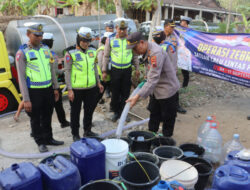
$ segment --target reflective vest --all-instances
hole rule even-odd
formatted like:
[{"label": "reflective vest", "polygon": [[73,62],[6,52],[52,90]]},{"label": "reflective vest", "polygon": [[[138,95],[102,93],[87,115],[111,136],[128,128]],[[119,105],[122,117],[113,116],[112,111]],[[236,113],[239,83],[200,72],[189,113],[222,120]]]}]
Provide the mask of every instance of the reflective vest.
[{"label": "reflective vest", "polygon": [[[103,81],[102,72],[100,67],[97,63],[98,76],[99,75],[101,81]],[[104,45],[100,46],[97,50],[97,56],[99,52],[100,51],[104,51]],[[110,81],[111,79],[109,74],[107,74],[106,79],[106,81]]]},{"label": "reflective vest", "polygon": [[72,63],[71,78],[71,82],[72,88],[88,88],[92,87],[96,85],[95,66],[96,52],[94,49],[90,48],[84,53],[81,51],[76,49],[69,51],[70,54],[72,58]]},{"label": "reflective vest", "polygon": [[127,40],[126,38],[122,39],[118,38],[113,38],[110,40],[111,54],[111,62],[112,66],[118,69],[125,69],[131,67],[131,63],[133,55],[131,49],[127,49]]},{"label": "reflective vest", "polygon": [[47,88],[51,86],[52,85],[51,74],[51,63],[53,63],[54,62],[53,57],[48,47],[44,46],[43,46],[38,50],[26,48],[28,47],[27,45],[25,49],[21,50],[24,52],[27,62],[26,69],[26,75],[27,87],[30,88]]}]

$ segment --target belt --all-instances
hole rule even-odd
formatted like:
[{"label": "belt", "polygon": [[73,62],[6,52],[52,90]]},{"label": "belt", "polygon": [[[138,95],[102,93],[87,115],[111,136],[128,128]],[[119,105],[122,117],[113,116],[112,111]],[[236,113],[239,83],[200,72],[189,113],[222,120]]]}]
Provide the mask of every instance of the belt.
[{"label": "belt", "polygon": [[42,86],[47,85],[51,83],[51,80],[47,80],[49,81],[38,82],[34,82],[30,81],[30,85],[37,86]]},{"label": "belt", "polygon": [[111,64],[119,67],[126,67],[131,65],[131,63],[123,64],[116,63],[112,61],[111,60]]}]

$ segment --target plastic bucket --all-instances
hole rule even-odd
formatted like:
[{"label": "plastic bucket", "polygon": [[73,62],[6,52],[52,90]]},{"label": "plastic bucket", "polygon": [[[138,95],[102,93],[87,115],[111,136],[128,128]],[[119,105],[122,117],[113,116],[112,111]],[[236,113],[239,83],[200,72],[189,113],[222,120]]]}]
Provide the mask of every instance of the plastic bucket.
[{"label": "plastic bucket", "polygon": [[122,190],[122,188],[115,183],[111,181],[99,181],[95,182],[96,181],[89,183],[81,187],[80,190],[102,190],[100,189],[107,190]]},{"label": "plastic bucket", "polygon": [[128,147],[128,143],[123,140],[119,139],[108,139],[101,142],[106,148],[106,157],[105,161],[106,167],[106,178],[109,179],[113,179],[113,178],[118,176],[119,169],[125,164],[126,164],[126,161],[129,148]]},{"label": "plastic bucket", "polygon": [[153,154],[155,154],[159,159],[161,164],[164,161],[171,159],[180,159],[183,155],[183,151],[179,148],[175,146],[161,146],[159,147],[158,147],[153,150]]},{"label": "plastic bucket", "polygon": [[128,138],[132,141],[131,146],[131,151],[134,152],[150,152],[151,145],[153,140],[155,139],[155,135],[151,132],[145,131],[133,131],[128,134]]},{"label": "plastic bucket", "polygon": [[[153,154],[144,152],[136,152],[134,153],[133,153],[137,160],[142,161],[148,161],[157,165],[159,164],[159,160],[157,156]],[[131,157],[128,157],[128,161],[135,161],[135,159]]]},{"label": "plastic bucket", "polygon": [[199,177],[198,176],[198,181],[195,186],[195,190],[203,190],[205,188],[208,181],[209,177],[211,174],[213,170],[213,168],[210,162],[204,159],[195,157],[187,157],[182,160],[192,165],[197,169]]},{"label": "plastic bucket", "polygon": [[150,179],[150,181],[147,176],[139,164],[135,161],[131,162],[130,162],[123,166],[120,170],[119,175],[122,181],[129,190],[135,190],[139,189],[140,190],[151,190],[151,188],[157,184],[160,178],[159,173],[159,168],[154,164],[150,162],[146,161],[140,161],[140,163],[147,173]]},{"label": "plastic bucket", "polygon": [[183,144],[179,146],[180,150],[181,148],[183,152],[183,157],[202,157],[205,151],[205,149],[201,146],[197,144],[187,143],[185,144]]},{"label": "plastic bucket", "polygon": [[185,188],[189,189],[193,189],[195,185],[198,180],[198,172],[195,167],[191,167],[193,166],[188,163],[180,160],[170,160],[163,162],[160,168],[160,171],[161,179],[167,181],[171,181],[175,180],[182,184]]}]

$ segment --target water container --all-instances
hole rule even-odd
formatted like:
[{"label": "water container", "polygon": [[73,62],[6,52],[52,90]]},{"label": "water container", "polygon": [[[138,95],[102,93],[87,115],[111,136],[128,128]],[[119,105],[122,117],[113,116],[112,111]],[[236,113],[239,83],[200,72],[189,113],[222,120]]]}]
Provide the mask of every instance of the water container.
[{"label": "water container", "polygon": [[231,165],[223,165],[216,169],[213,180],[213,184],[212,187],[217,190],[249,190],[250,188],[250,177],[249,173],[245,170],[239,167]]},{"label": "water container", "polygon": [[39,166],[38,166],[41,172],[44,186],[44,188],[50,190],[65,190],[63,189],[72,190],[78,190],[81,186],[81,180],[79,172],[76,166],[68,160],[62,156],[58,156],[53,159],[47,159],[45,163],[40,163]]},{"label": "water container", "polygon": [[248,149],[244,149],[240,151],[233,151],[228,154],[225,160],[225,164],[234,165],[240,167],[244,169],[250,173],[250,150]]},{"label": "water container", "polygon": [[175,180],[182,184],[185,188],[189,189],[193,189],[195,185],[198,180],[198,173],[197,169],[190,164],[186,162],[178,160],[169,160],[164,162],[163,162],[160,168],[160,171],[161,179],[167,181],[171,181]]},{"label": "water container", "polygon": [[83,138],[79,141],[73,142],[70,148],[71,160],[77,167],[79,170],[81,176],[81,180],[82,186],[91,180],[105,179],[105,146],[97,140],[93,138]]},{"label": "water container", "polygon": [[202,141],[204,137],[210,128],[210,126],[213,120],[211,116],[208,116],[206,120],[200,127],[198,130],[197,140],[197,144],[201,145],[202,143]]},{"label": "water container", "polygon": [[43,190],[42,181],[41,175],[38,169],[31,163],[23,162],[24,163],[14,164],[9,168],[5,169],[4,171],[0,172],[0,189],[7,190]]},{"label": "water container", "polygon": [[239,139],[239,134],[234,134],[233,137],[234,138],[226,143],[225,144],[223,148],[223,154],[222,159],[221,161],[223,162],[229,153],[233,151],[239,151],[245,148],[243,146],[240,142]]},{"label": "water container", "polygon": [[167,182],[162,180],[161,180],[157,185],[152,188],[152,190],[184,190],[184,186],[178,182],[176,181]]},{"label": "water container", "polygon": [[205,149],[204,159],[205,158],[209,160],[214,163],[216,163],[220,162],[222,153],[222,138],[219,132],[218,132],[216,123],[212,123],[212,125],[210,128],[210,129],[204,138],[203,142],[202,140],[202,145]]},{"label": "water container", "polygon": [[160,162],[160,164],[165,161],[171,159],[179,159],[183,157],[183,151],[179,148],[175,146],[161,146],[159,147],[158,147],[153,150],[153,154],[157,156],[159,158]]}]

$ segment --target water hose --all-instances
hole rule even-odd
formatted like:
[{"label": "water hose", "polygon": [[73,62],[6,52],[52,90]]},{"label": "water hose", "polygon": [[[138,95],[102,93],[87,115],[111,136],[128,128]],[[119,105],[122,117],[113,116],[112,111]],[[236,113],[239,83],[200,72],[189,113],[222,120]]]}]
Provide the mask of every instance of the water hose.
[{"label": "water hose", "polygon": [[[65,148],[60,149],[44,153],[22,153],[24,154],[14,153],[8,152],[0,148],[0,155],[4,156],[5,157],[19,159],[32,159],[43,158],[48,157],[54,154],[66,153],[70,152],[70,148],[69,147],[65,147]],[[149,121],[149,118],[143,120],[131,123],[125,126],[123,129],[129,129],[135,126],[141,125]],[[107,137],[115,133],[116,130],[111,130],[109,131],[104,133],[99,137],[103,138]]]},{"label": "water hose", "polygon": [[[116,133],[117,138],[119,139],[121,138],[123,129],[127,116],[128,113],[130,108],[130,102],[126,103],[126,104],[124,108],[120,118],[119,121]],[[132,93],[130,96],[131,97],[135,96],[139,91],[142,87],[146,81],[144,81],[146,80],[142,81]]]}]

